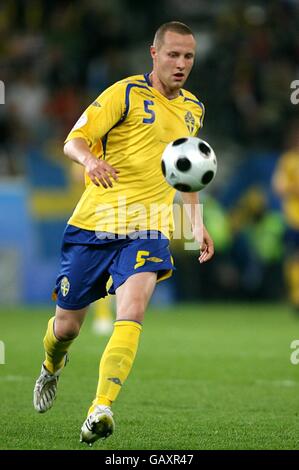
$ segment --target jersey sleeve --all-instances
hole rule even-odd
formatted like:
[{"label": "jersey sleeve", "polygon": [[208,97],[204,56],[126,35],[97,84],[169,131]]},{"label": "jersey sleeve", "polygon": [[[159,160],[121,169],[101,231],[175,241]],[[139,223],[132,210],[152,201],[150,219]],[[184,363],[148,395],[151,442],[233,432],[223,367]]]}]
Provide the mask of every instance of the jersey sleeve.
[{"label": "jersey sleeve", "polygon": [[197,109],[198,113],[197,118],[195,124],[194,133],[192,134],[196,137],[199,133],[203,126],[203,124],[205,113],[205,108],[202,102],[198,102],[198,106]]},{"label": "jersey sleeve", "polygon": [[203,103],[201,101],[200,103],[201,111],[201,115],[199,121],[199,125],[198,132],[203,126],[203,125],[205,114],[205,107]]},{"label": "jersey sleeve", "polygon": [[65,141],[65,143],[74,138],[83,138],[87,143],[90,148],[97,148],[101,147],[101,140],[109,131],[113,127],[122,119],[125,111],[125,87],[122,83],[118,82],[107,89],[100,95],[97,98],[83,113],[69,133]]}]

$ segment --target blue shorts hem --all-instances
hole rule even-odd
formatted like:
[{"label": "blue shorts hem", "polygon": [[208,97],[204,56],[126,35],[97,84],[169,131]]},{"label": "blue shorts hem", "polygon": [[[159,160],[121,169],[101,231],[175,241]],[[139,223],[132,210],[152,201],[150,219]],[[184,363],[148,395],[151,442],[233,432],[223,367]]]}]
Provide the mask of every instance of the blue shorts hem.
[{"label": "blue shorts hem", "polygon": [[150,272],[169,271],[173,271],[176,269],[175,268],[172,264],[170,267],[156,268],[153,266],[152,268],[148,267],[143,270],[139,270],[137,273],[135,270],[128,273],[124,276],[120,278],[115,282],[114,279],[112,285],[108,291],[108,294],[113,295],[115,294],[117,288],[121,286],[128,278],[135,274],[137,274],[143,272]]},{"label": "blue shorts hem", "polygon": [[84,308],[88,306],[92,303],[100,299],[105,297],[105,295],[101,296],[100,298],[100,296],[90,300],[91,301],[81,303],[79,304],[68,304],[67,302],[63,302],[59,300],[56,301],[56,304],[60,307],[67,310],[79,310]]}]

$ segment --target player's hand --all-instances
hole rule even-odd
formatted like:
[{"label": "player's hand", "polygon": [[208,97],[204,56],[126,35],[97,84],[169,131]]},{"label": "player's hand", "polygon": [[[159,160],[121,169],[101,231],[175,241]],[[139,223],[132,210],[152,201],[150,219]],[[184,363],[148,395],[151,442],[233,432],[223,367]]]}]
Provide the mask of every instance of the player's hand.
[{"label": "player's hand", "polygon": [[93,183],[97,186],[102,185],[106,189],[113,186],[111,179],[112,177],[116,181],[118,181],[118,175],[119,171],[113,167],[103,160],[94,157],[89,159],[85,166],[87,174]]},{"label": "player's hand", "polygon": [[214,245],[213,241],[205,227],[203,225],[203,238],[201,242],[200,249],[200,255],[198,259],[200,263],[202,263],[206,262],[212,258],[214,254]]}]

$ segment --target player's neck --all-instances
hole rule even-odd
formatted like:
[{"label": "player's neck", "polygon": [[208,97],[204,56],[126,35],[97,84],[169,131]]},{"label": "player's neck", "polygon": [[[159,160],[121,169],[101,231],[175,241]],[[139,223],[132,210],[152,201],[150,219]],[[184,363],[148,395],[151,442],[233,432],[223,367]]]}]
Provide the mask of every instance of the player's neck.
[{"label": "player's neck", "polygon": [[178,97],[180,93],[180,89],[176,89],[174,90],[170,89],[161,82],[158,77],[154,72],[150,72],[149,79],[151,83],[151,86],[168,99],[170,100],[174,99]]}]

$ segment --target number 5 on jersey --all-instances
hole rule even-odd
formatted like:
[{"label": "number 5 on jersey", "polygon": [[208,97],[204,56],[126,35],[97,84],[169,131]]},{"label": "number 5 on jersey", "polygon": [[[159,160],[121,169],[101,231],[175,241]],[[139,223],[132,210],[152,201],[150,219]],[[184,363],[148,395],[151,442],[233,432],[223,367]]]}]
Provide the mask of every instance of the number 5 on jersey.
[{"label": "number 5 on jersey", "polygon": [[152,124],[155,120],[155,113],[153,109],[149,109],[151,108],[149,107],[154,105],[154,102],[151,100],[144,100],[144,112],[151,116],[143,119],[143,123]]}]

